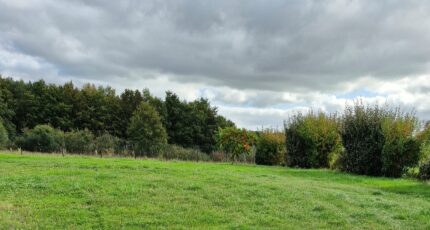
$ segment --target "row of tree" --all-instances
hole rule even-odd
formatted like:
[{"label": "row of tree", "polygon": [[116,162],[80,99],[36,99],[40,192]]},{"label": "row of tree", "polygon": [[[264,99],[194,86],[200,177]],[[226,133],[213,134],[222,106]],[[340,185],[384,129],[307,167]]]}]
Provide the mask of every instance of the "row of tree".
[{"label": "row of tree", "polygon": [[189,102],[182,100],[175,94],[167,91],[164,100],[154,96],[146,89],[142,91],[127,89],[118,95],[115,90],[110,87],[104,87],[87,84],[80,88],[70,82],[63,85],[47,84],[42,80],[34,82],[17,81],[10,78],[4,78],[0,76],[0,116],[12,144],[17,137],[24,135],[26,130],[31,129],[40,124],[48,124],[54,128],[66,132],[81,130],[88,130],[96,136],[100,136],[107,133],[124,141],[132,141],[136,144],[136,137],[142,129],[130,127],[133,122],[137,126],[143,126],[142,122],[150,122],[132,119],[137,110],[140,114],[144,113],[161,124],[159,128],[165,131],[165,142],[188,148],[197,148],[206,153],[212,152],[216,146],[216,133],[219,128],[234,126],[234,123],[219,115],[216,107],[211,106],[208,100],[202,98],[194,101]]}]

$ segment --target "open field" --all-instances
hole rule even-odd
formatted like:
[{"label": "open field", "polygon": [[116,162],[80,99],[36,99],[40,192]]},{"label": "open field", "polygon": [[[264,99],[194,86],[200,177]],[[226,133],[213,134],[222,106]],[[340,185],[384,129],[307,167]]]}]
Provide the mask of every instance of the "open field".
[{"label": "open field", "polygon": [[405,179],[391,179],[356,176],[324,170],[306,170],[248,165],[240,165],[149,160],[139,160],[115,158],[102,159],[93,157],[48,155],[23,155],[5,153],[0,155],[0,229],[22,229],[49,228],[54,229],[147,228],[197,228],[201,229],[214,228],[233,228],[252,229],[267,228],[298,229],[308,228],[346,229],[430,229],[430,186],[424,183]]}]

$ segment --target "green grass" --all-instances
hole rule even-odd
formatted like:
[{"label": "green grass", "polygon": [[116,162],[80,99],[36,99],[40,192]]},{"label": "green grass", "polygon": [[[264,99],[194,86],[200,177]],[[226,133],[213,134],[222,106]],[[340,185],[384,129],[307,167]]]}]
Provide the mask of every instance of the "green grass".
[{"label": "green grass", "polygon": [[218,228],[245,229],[258,229],[263,228],[286,229],[430,229],[430,185],[418,181],[403,179],[391,179],[356,176],[324,170],[305,170],[264,166],[144,160],[113,158],[105,159],[75,156],[0,154],[0,229],[113,229],[128,228],[143,229],[160,228],[187,229],[191,228],[204,229]]}]

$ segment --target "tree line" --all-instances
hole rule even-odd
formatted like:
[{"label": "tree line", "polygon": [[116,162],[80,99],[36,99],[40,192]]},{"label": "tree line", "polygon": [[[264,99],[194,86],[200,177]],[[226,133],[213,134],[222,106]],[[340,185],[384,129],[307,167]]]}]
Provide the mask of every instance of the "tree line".
[{"label": "tree line", "polygon": [[233,122],[218,114],[216,108],[211,106],[208,100],[202,98],[189,102],[182,100],[172,92],[167,92],[164,99],[153,96],[148,89],[141,91],[127,89],[119,95],[110,87],[97,87],[88,83],[79,89],[70,82],[63,85],[47,84],[43,81],[31,82],[16,81],[9,78],[0,78],[0,146],[18,147],[29,151],[50,152],[63,152],[85,154],[114,154],[201,161],[237,161],[267,165],[282,165],[305,168],[328,168],[358,174],[374,176],[400,177],[405,175],[430,180],[430,124],[422,127],[414,114],[404,113],[398,108],[365,105],[358,101],[351,106],[347,106],[342,113],[329,114],[322,112],[297,113],[286,120],[284,132],[269,129],[257,131],[236,128]]},{"label": "tree line", "polygon": [[[119,94],[111,87],[96,86],[92,84],[86,84],[81,87],[77,87],[71,81],[62,85],[48,84],[42,80],[31,82],[0,77],[0,118],[12,144],[28,131],[33,129],[38,125],[48,125],[63,132],[74,132],[87,130],[97,137],[108,134],[116,138],[126,146],[136,144],[136,135],[141,135],[138,129],[134,130],[130,125],[141,126],[147,122],[152,129],[159,124],[159,129],[166,133],[161,142],[188,148],[195,148],[207,153],[213,152],[216,147],[216,133],[219,128],[235,126],[233,122],[218,114],[216,107],[211,106],[207,99],[202,98],[189,102],[180,99],[175,93],[167,91],[164,99],[153,96],[147,88],[141,91],[128,89]],[[139,123],[141,117],[147,120]]]}]

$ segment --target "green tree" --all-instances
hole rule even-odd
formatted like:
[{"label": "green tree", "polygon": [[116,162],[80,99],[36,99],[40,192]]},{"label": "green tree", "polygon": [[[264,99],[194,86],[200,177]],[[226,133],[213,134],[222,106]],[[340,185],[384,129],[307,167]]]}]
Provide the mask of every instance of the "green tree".
[{"label": "green tree", "polygon": [[168,133],[168,138],[169,144],[176,144],[186,148],[194,147],[193,138],[193,128],[191,127],[194,121],[192,119],[190,115],[191,108],[187,104],[186,102],[182,102],[177,95],[171,92],[166,92],[166,96],[165,101],[167,113],[166,129]]},{"label": "green tree", "polygon": [[162,124],[160,117],[157,111],[149,104],[143,101],[137,108],[132,117],[130,124],[128,128],[128,135],[133,147],[136,156],[153,156],[158,153],[163,146],[167,144],[167,136],[166,131]]},{"label": "green tree", "polygon": [[127,89],[120,95],[121,115],[121,122],[120,120],[121,128],[121,133],[120,137],[124,138],[127,137],[127,129],[132,116],[137,107],[138,107],[143,100],[141,93],[137,90],[134,91],[129,89]]},{"label": "green tree", "polygon": [[156,109],[159,114],[164,127],[166,127],[166,121],[167,111],[166,106],[163,100],[159,98],[152,95],[148,89],[144,89],[142,95],[142,99],[143,101],[148,103],[153,107]]},{"label": "green tree", "polygon": [[8,142],[8,134],[6,129],[3,125],[3,123],[0,118],[0,149],[5,148]]}]

